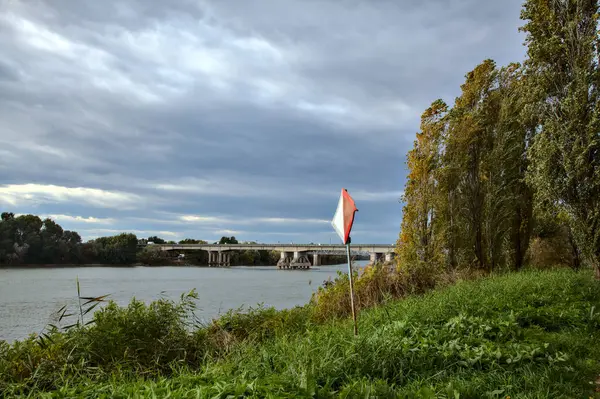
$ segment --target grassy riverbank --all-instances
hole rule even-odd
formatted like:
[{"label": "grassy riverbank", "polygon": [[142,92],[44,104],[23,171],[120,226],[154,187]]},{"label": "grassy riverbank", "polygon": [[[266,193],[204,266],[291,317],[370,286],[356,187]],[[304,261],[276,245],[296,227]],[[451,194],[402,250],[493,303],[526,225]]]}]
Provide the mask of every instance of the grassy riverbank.
[{"label": "grassy riverbank", "polygon": [[311,305],[290,310],[257,309],[245,314],[231,312],[209,326],[197,327],[189,334],[185,315],[192,311],[189,299],[177,304],[161,300],[149,306],[134,301],[126,309],[111,305],[96,313],[95,323],[84,329],[73,328],[67,333],[54,333],[42,345],[34,339],[12,345],[0,344],[0,392],[9,397],[27,396],[70,397],[240,397],[332,397],[436,397],[459,398],[500,397],[504,398],[595,397],[596,381],[600,372],[600,287],[589,272],[556,271],[526,272],[466,282],[420,296],[394,301],[360,312],[359,338],[353,337],[351,323],[345,318],[335,321],[317,313],[330,309]]}]

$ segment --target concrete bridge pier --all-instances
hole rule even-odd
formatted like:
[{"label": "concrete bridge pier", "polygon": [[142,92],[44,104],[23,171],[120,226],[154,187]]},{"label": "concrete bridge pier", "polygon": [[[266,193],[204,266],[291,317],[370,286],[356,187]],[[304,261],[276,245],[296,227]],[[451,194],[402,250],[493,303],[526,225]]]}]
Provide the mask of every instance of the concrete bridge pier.
[{"label": "concrete bridge pier", "polygon": [[223,267],[229,267],[231,264],[231,254],[228,252],[219,252],[219,265]]},{"label": "concrete bridge pier", "polygon": [[293,269],[309,269],[311,265],[308,255],[306,251],[295,251],[294,256],[289,266]]},{"label": "concrete bridge pier", "polygon": [[375,252],[371,252],[370,255],[370,264],[374,264],[380,262],[382,258],[383,254],[381,253]]},{"label": "concrete bridge pier", "polygon": [[391,262],[393,261],[395,257],[395,253],[393,252],[389,252],[385,254],[385,261],[387,262]]},{"label": "concrete bridge pier", "polygon": [[320,266],[321,264],[321,258],[320,254],[316,253],[314,253],[313,256],[313,261],[312,266]]},{"label": "concrete bridge pier", "polygon": [[277,268],[280,269],[289,269],[292,259],[292,252],[282,251],[281,254],[280,259],[277,264]]},{"label": "concrete bridge pier", "polygon": [[208,266],[210,267],[231,266],[231,255],[229,252],[219,251],[208,251]]}]

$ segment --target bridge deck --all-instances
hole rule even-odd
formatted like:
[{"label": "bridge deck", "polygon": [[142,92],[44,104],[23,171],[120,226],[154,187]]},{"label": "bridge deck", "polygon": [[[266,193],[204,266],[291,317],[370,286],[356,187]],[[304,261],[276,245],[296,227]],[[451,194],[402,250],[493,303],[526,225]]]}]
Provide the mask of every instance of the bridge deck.
[{"label": "bridge deck", "polygon": [[[310,244],[154,244],[164,251],[183,250],[227,251],[234,250],[262,250],[286,252],[319,252],[323,251],[332,252],[341,252],[345,251],[345,246],[341,244],[330,244],[326,245]],[[389,253],[394,251],[396,245],[384,244],[351,244],[350,249],[354,252]]]}]

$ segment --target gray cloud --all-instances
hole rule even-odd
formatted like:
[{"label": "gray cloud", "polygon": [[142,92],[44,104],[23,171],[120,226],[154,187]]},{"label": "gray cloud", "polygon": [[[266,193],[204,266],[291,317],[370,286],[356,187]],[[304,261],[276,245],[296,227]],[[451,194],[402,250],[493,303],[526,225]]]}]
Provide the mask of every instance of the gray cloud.
[{"label": "gray cloud", "polygon": [[[176,0],[168,3],[143,0],[91,2],[71,0],[11,0],[0,5],[0,208],[20,213],[31,212],[61,216],[65,227],[81,230],[88,237],[113,231],[165,232],[172,237],[217,237],[222,231],[237,231],[242,239],[278,240],[278,235],[297,241],[325,241],[334,236],[329,226],[291,221],[330,220],[341,186],[355,195],[359,210],[354,241],[395,242],[401,217],[400,193],[405,181],[404,158],[418,128],[420,112],[439,96],[452,103],[466,72],[487,57],[501,64],[520,60],[524,52],[517,29],[520,1],[478,2],[474,0],[390,1],[265,0],[258,2]],[[176,215],[195,215],[213,219],[213,225],[180,223]],[[290,223],[263,223],[275,217]]]}]

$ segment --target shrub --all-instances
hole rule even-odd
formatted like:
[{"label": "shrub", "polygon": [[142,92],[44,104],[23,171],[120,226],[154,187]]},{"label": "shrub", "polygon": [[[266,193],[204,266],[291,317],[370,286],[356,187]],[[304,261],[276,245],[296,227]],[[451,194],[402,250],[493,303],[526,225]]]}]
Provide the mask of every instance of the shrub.
[{"label": "shrub", "polygon": [[94,314],[93,325],[89,328],[76,332],[77,352],[79,356],[92,366],[112,367],[125,365],[137,371],[157,370],[163,372],[168,370],[171,362],[193,362],[203,354],[198,352],[199,348],[195,345],[189,333],[190,322],[189,318],[195,308],[196,291],[181,296],[179,303],[164,299],[157,300],[148,305],[134,298],[127,307],[120,307],[112,301],[105,307]]},{"label": "shrub", "polygon": [[40,389],[50,389],[62,379],[80,373],[98,378],[115,371],[133,374],[169,374],[175,365],[197,365],[203,358],[207,350],[205,342],[200,334],[191,334],[190,330],[197,294],[193,291],[182,296],[179,303],[164,299],[155,301],[148,305],[135,299],[126,307],[120,307],[112,301],[105,307],[95,312],[92,322],[86,326],[79,323],[63,333],[54,327],[44,334],[44,338],[33,335],[22,342],[18,341],[10,345],[0,340],[0,382],[21,384],[26,388],[30,388],[34,385]]},{"label": "shrub", "polygon": [[[392,298],[402,297],[406,292],[406,287],[402,280],[400,275],[384,265],[376,264],[365,268],[361,274],[354,272],[354,283],[355,305],[357,310],[372,307],[382,303]],[[332,319],[347,317],[351,314],[351,306],[349,290],[349,279],[348,274],[339,271],[335,280],[325,282],[323,287],[320,287],[311,299],[314,320],[320,322]]]},{"label": "shrub", "polygon": [[276,336],[280,336],[285,334],[304,331],[307,327],[309,322],[310,310],[309,306],[298,306],[291,309],[277,310],[273,307],[265,307],[261,305],[255,308],[251,307],[246,311],[242,308],[229,311],[214,321],[208,328],[207,335],[211,341],[212,347],[226,352],[235,344],[245,341],[260,343]]},{"label": "shrub", "polygon": [[528,249],[527,256],[527,262],[529,266],[538,269],[547,269],[559,266],[577,268],[579,267],[579,259],[575,248],[566,241],[565,237],[561,236],[555,236],[553,237],[537,237],[532,240]]},{"label": "shrub", "polygon": [[[435,288],[450,285],[462,280],[469,280],[479,278],[485,275],[485,271],[477,270],[473,271],[468,269],[432,273],[432,269],[422,268],[395,268],[391,265],[378,263],[364,268],[362,273],[354,272],[354,285],[355,303],[357,311],[362,309],[371,308],[393,299],[397,299],[413,294],[421,294]],[[313,307],[312,317],[317,322],[322,322],[333,319],[349,317],[351,313],[351,306],[349,288],[349,275],[338,270],[338,275],[333,281],[329,280],[324,283],[311,298],[311,303]]]},{"label": "shrub", "polygon": [[150,246],[143,249],[137,253],[137,261],[145,265],[154,266],[160,266],[172,263],[173,259],[166,251],[162,251],[158,250],[158,247]]},{"label": "shrub", "polygon": [[47,345],[40,345],[36,336],[32,335],[27,339],[10,344],[0,340],[0,395],[5,387],[12,383],[26,385],[34,385],[42,390],[56,388],[55,380],[57,375],[68,368],[67,361],[68,356],[66,335],[59,333],[55,328],[47,333],[49,340]]}]

